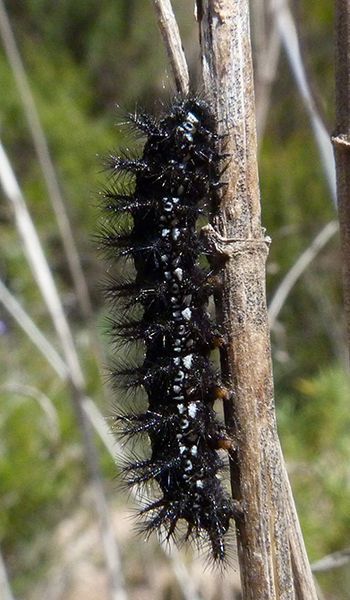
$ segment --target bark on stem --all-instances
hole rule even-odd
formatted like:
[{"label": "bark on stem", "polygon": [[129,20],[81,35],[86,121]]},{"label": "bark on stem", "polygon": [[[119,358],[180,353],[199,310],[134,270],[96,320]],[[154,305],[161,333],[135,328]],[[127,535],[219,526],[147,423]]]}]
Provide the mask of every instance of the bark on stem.
[{"label": "bark on stem", "polygon": [[334,146],[337,180],[337,193],[339,212],[340,233],[343,258],[343,280],[345,313],[347,321],[347,329],[350,354],[350,5],[348,0],[336,0],[335,44],[336,52],[335,63],[336,83],[336,126],[335,133],[332,139]]},{"label": "bark on stem", "polygon": [[[307,562],[284,467],[276,427],[273,392],[270,343],[265,294],[265,265],[269,240],[265,238],[261,226],[260,199],[256,152],[256,132],[249,24],[248,0],[197,0],[197,11],[200,23],[204,84],[218,117],[219,134],[230,134],[223,139],[224,152],[232,156],[222,179],[226,184],[222,191],[220,212],[213,219],[214,228],[207,226],[205,233],[218,254],[226,258],[222,299],[217,304],[219,316],[224,324],[227,343],[221,353],[222,369],[227,385],[234,391],[233,400],[225,405],[225,415],[228,425],[235,433],[238,448],[232,464],[232,496],[241,502],[245,518],[236,521],[239,559],[244,600],[312,600],[317,598],[311,576],[307,572]],[[288,533],[291,525],[294,532]]]}]

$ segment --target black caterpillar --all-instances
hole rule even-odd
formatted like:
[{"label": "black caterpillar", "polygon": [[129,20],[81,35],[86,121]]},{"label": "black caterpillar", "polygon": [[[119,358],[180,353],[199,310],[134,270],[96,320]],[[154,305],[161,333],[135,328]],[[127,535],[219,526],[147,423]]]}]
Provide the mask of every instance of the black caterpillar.
[{"label": "black caterpillar", "polygon": [[[200,266],[199,262],[204,250],[196,226],[197,219],[215,202],[220,160],[215,121],[207,103],[202,99],[187,97],[176,99],[169,111],[158,120],[144,114],[129,115],[133,125],[147,137],[141,158],[111,156],[109,165],[117,179],[104,194],[104,205],[110,216],[102,234],[102,243],[113,259],[120,256],[132,259],[136,275],[123,281],[114,280],[108,288],[109,296],[126,310],[124,316],[113,319],[113,333],[117,341],[142,341],[144,349],[143,363],[138,366],[116,367],[114,374],[118,382],[127,387],[143,387],[148,397],[148,408],[143,413],[134,409],[115,418],[123,434],[130,437],[145,433],[149,436],[152,457],[145,459],[133,458],[123,470],[129,485],[157,482],[158,497],[142,509],[142,530],[148,533],[157,530],[165,533],[165,539],[175,536],[179,519],[188,523],[183,538],[199,544],[207,542],[211,548],[211,555],[215,561],[224,561],[227,555],[227,534],[230,519],[234,513],[233,502],[223,487],[219,475],[224,463],[217,450],[229,447],[225,428],[217,419],[213,406],[215,399],[224,393],[210,359],[210,351],[221,342],[217,328],[207,311],[208,300],[213,292],[209,267]],[[133,192],[117,193],[121,173],[133,180]]]}]

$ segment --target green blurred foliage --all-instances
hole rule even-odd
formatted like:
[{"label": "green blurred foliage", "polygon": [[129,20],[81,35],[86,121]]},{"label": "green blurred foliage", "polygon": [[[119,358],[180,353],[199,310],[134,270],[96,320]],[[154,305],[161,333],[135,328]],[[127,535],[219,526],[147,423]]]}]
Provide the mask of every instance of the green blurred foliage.
[{"label": "green blurred foliage", "polygon": [[307,379],[301,378],[295,381],[293,395],[285,396],[279,410],[279,424],[282,442],[288,460],[292,460],[291,469],[292,483],[299,498],[299,511],[303,524],[310,551],[311,559],[315,559],[330,552],[346,546],[350,524],[350,514],[349,510],[350,496],[349,464],[350,460],[350,439],[348,433],[350,429],[350,416],[348,408],[349,378],[340,368],[329,368],[321,371],[316,377]]},{"label": "green blurred foliage", "polygon": [[[93,301],[99,335],[102,339],[104,313],[99,288],[105,268],[93,242],[98,216],[98,190],[104,185],[103,158],[115,147],[127,143],[125,129],[118,129],[116,104],[129,111],[140,105],[151,110],[171,93],[170,73],[150,3],[133,0],[101,0],[48,2],[44,0],[11,1],[6,3],[51,151]],[[342,370],[345,354],[344,328],[342,320],[339,243],[336,238],[328,244],[293,289],[281,313],[272,336],[279,426],[306,539],[312,560],[348,545],[350,526],[348,382]],[[0,357],[4,367],[0,387],[1,416],[0,427],[0,544],[4,552],[15,592],[25,598],[33,580],[39,578],[45,566],[46,539],[57,524],[75,508],[88,480],[69,392],[0,306],[2,327]],[[278,283],[325,223],[335,216],[309,123],[284,55],[273,90],[267,127],[259,156],[264,225],[273,239],[268,266],[268,298],[272,297]],[[88,340],[88,327],[79,310],[57,228],[11,71],[1,50],[0,63],[1,98],[0,103],[1,138],[12,161],[49,260],[76,340],[90,393],[106,415],[112,411],[103,395],[100,370]],[[330,124],[333,118],[332,23],[332,2],[298,2],[299,27],[309,72],[325,116]],[[9,208],[4,199],[0,205],[1,245],[0,275],[46,336],[55,344],[55,334],[22,252]],[[187,0],[174,1],[193,78],[196,82],[199,64],[195,27]],[[344,568],[320,579],[325,590],[338,600],[346,599],[350,572]],[[28,386],[46,395],[56,416],[57,436],[38,401],[26,393]],[[100,447],[106,482],[113,488],[114,465]]]},{"label": "green blurred foliage", "polygon": [[[350,526],[350,480],[349,476],[350,450],[349,376],[341,369],[334,367],[323,369],[316,377],[295,379],[294,392],[284,397],[279,406],[278,417],[280,435],[290,474],[292,487],[297,501],[297,508],[311,561],[316,560],[328,554],[348,547]],[[331,598],[346,598],[348,594],[349,576],[349,568],[344,568],[323,574],[320,578],[323,590],[329,592]]]}]

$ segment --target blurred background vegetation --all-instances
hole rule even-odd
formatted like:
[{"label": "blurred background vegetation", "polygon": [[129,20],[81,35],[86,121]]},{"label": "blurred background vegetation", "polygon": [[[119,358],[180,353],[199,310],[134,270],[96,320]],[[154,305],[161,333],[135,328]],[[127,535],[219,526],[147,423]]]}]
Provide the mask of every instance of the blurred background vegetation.
[{"label": "blurred background vegetation", "polygon": [[[111,412],[105,380],[101,373],[108,360],[96,357],[95,335],[103,349],[107,346],[103,323],[106,312],[100,289],[106,266],[98,255],[94,241],[99,216],[98,191],[105,182],[101,159],[112,149],[126,143],[125,132],[118,130],[116,104],[129,111],[140,105],[151,111],[172,93],[171,78],[151,4],[134,0],[59,0],[10,0],[6,6],[48,142],[93,304],[93,322],[88,322],[79,307],[58,230],[36,156],[14,78],[3,48],[0,52],[0,135],[22,188],[56,282],[75,341],[89,393],[105,416]],[[0,304],[0,359],[3,366],[0,385],[0,545],[15,598],[104,598],[103,565],[96,535],[85,460],[68,386],[62,381]],[[346,349],[341,294],[341,268],[338,236],[334,235],[298,280],[284,304],[272,331],[276,400],[281,438],[311,562],[350,545],[350,441],[349,384],[345,373]],[[273,240],[268,265],[267,297],[271,300],[279,283],[324,225],[336,217],[309,122],[285,55],[282,50],[268,102],[267,120],[259,144],[263,222]],[[98,439],[97,443],[109,502],[116,525],[116,535],[121,548],[124,573],[131,598],[181,598],[166,560],[154,542],[150,551],[131,531],[132,525],[125,517],[126,498],[117,488],[114,463]],[[332,0],[300,1],[292,5],[299,29],[307,69],[318,105],[331,129],[334,114],[332,14]],[[60,347],[47,311],[24,256],[12,212],[4,195],[0,195],[0,278],[56,349]],[[192,9],[187,0],[173,0],[193,80],[199,81],[199,55]],[[325,598],[335,600],[349,599],[350,567],[346,565],[317,576]],[[226,597],[221,588],[210,586],[207,578],[205,598]],[[161,560],[170,572],[161,579],[156,566]],[[259,22],[253,22],[254,48],[258,49]]]}]

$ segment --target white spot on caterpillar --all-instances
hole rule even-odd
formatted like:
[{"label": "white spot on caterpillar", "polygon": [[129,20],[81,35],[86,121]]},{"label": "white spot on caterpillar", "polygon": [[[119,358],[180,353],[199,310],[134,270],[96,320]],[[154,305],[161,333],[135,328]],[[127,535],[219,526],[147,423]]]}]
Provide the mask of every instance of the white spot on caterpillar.
[{"label": "white spot on caterpillar", "polygon": [[170,233],[170,229],[162,229],[161,235],[163,236],[161,237],[167,237]]},{"label": "white spot on caterpillar", "polygon": [[180,393],[181,391],[181,387],[177,385],[174,385],[173,387],[173,391],[176,393]]},{"label": "white spot on caterpillar", "polygon": [[189,425],[189,423],[188,419],[184,418],[183,418],[180,424],[180,428],[183,429],[187,429]]},{"label": "white spot on caterpillar", "polygon": [[177,197],[173,197],[172,199],[174,204],[178,204],[179,202],[179,198]]},{"label": "white spot on caterpillar", "polygon": [[186,118],[189,122],[194,124],[199,122],[198,118],[190,111],[187,114]]},{"label": "white spot on caterpillar", "polygon": [[181,403],[182,404],[177,404],[177,407],[179,414],[183,414],[185,411],[185,405]]},{"label": "white spot on caterpillar", "polygon": [[184,378],[185,375],[183,371],[181,370],[179,370],[174,380],[177,382],[181,382]]},{"label": "white spot on caterpillar", "polygon": [[174,274],[180,282],[183,280],[183,270],[179,267],[175,269]]},{"label": "white spot on caterpillar", "polygon": [[169,271],[165,271],[164,275],[166,280],[168,281],[171,280],[171,272]]},{"label": "white spot on caterpillar", "polygon": [[196,487],[202,489],[203,489],[204,485],[202,479],[201,481],[200,479],[196,481]]},{"label": "white spot on caterpillar", "polygon": [[180,230],[177,228],[173,228],[172,231],[172,237],[175,242],[179,237],[180,235]]},{"label": "white spot on caterpillar", "polygon": [[191,461],[187,459],[185,469],[183,469],[187,472],[192,470],[193,469],[193,465]]},{"label": "white spot on caterpillar", "polygon": [[197,446],[195,445],[194,444],[191,448],[191,453],[193,456],[197,456],[198,450]]},{"label": "white spot on caterpillar", "polygon": [[186,132],[190,132],[194,130],[193,124],[190,123],[185,121],[183,124],[178,127],[178,130],[182,133],[184,133],[184,137],[186,137]]},{"label": "white spot on caterpillar", "polygon": [[169,259],[170,258],[166,255],[162,255],[161,258],[161,262],[166,263],[164,264],[168,263]]},{"label": "white spot on caterpillar", "polygon": [[180,310],[179,312],[178,310],[173,312],[172,313],[172,314],[174,318],[175,319],[179,319],[181,316]]},{"label": "white spot on caterpillar", "polygon": [[[187,354],[183,359],[183,364],[186,369],[190,369],[192,366],[193,359],[193,355],[191,354]],[[187,347],[187,344],[186,345]]]},{"label": "white spot on caterpillar", "polygon": [[192,419],[193,418],[196,416],[197,412],[197,406],[195,402],[191,402],[189,405],[188,410],[189,415]]},{"label": "white spot on caterpillar", "polygon": [[177,366],[181,364],[181,359],[179,358],[173,358],[173,363]]},{"label": "white spot on caterpillar", "polygon": [[[196,129],[195,125],[195,121],[194,121],[188,116],[190,113],[187,114],[186,120],[183,125],[182,128],[184,131],[189,132],[194,132]],[[195,118],[193,114],[191,112],[192,117],[194,117]],[[196,122],[198,122],[197,119]]]},{"label": "white spot on caterpillar", "polygon": [[182,453],[186,452],[187,448],[186,446],[180,445],[179,448],[180,454],[184,454]]},{"label": "white spot on caterpillar", "polygon": [[191,309],[187,308],[180,312],[185,319],[189,321],[191,318],[192,313]]},{"label": "white spot on caterpillar", "polygon": [[173,204],[171,200],[163,198],[166,200],[164,204],[164,211],[169,212],[173,209]]}]

